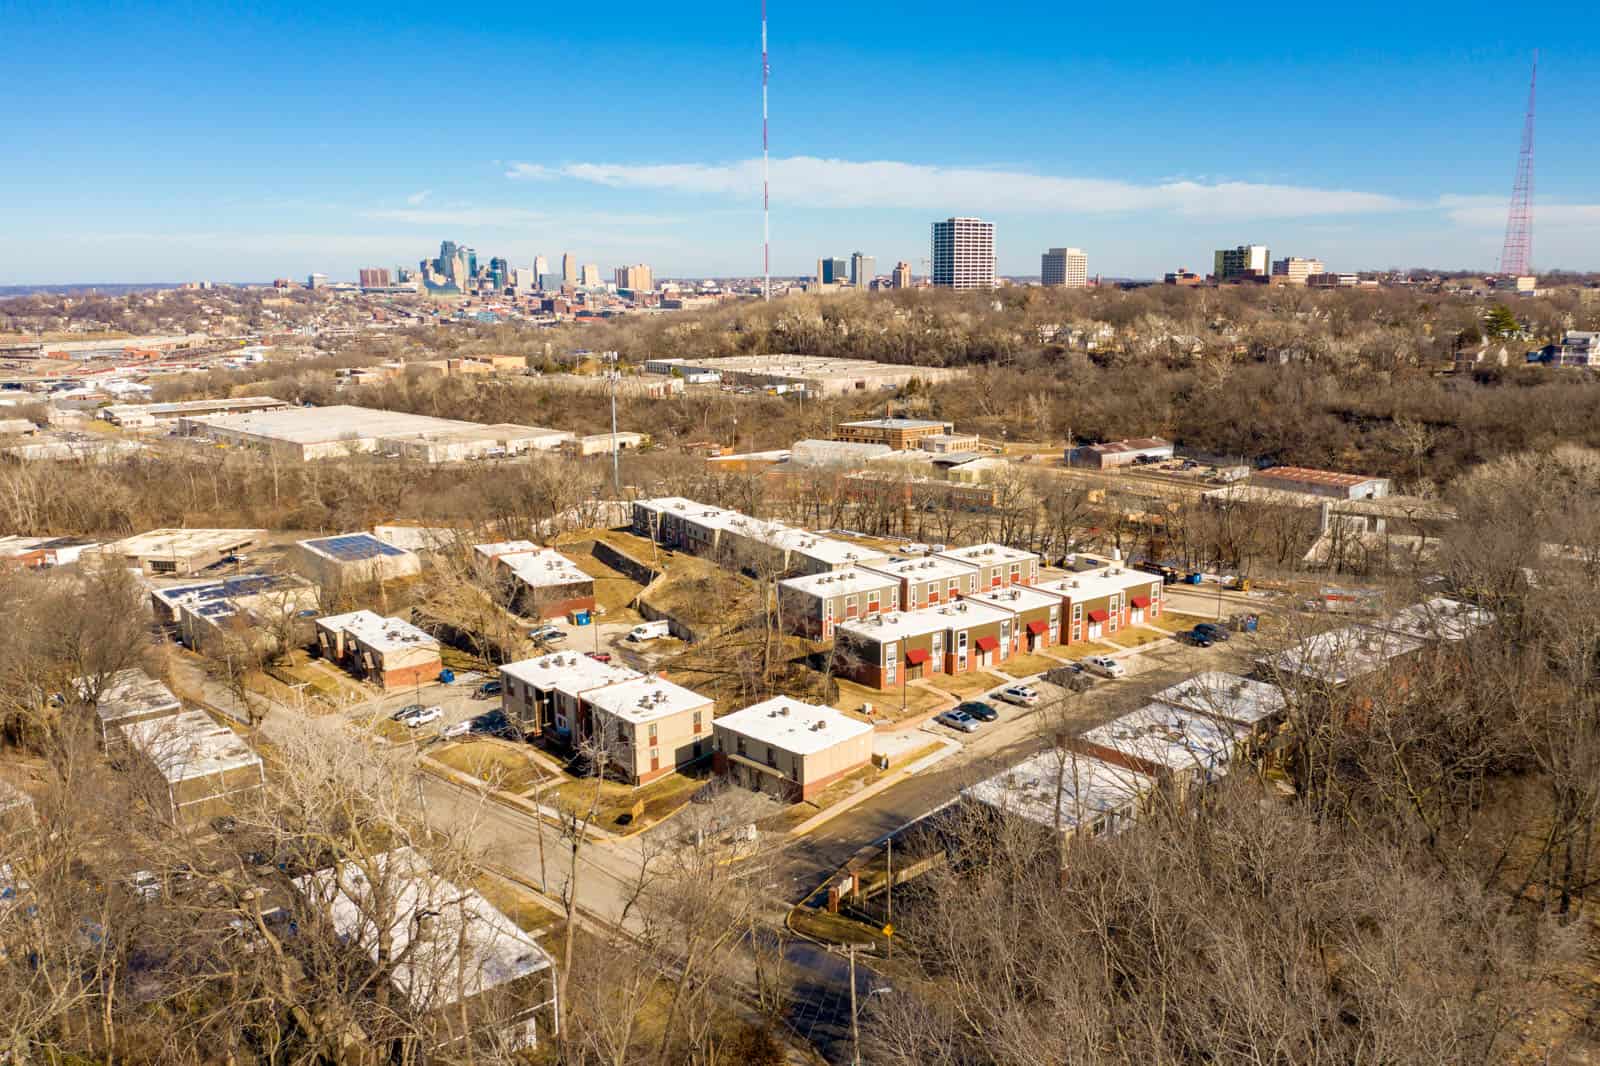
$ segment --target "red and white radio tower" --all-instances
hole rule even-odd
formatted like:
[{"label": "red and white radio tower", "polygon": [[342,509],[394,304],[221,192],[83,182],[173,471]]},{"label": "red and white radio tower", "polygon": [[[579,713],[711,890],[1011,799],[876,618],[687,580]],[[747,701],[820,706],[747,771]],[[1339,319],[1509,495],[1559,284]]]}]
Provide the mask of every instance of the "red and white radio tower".
[{"label": "red and white radio tower", "polygon": [[1535,109],[1538,54],[1535,50],[1525,123],[1500,264],[1501,273],[1512,276],[1526,276],[1531,270],[1532,246],[1532,203],[1534,180]]},{"label": "red and white radio tower", "polygon": [[762,0],[762,24],[761,33],[762,55],[762,129],[763,151],[763,246],[764,262],[763,299],[770,301],[770,235],[768,133],[768,82],[769,74],[766,0]]}]

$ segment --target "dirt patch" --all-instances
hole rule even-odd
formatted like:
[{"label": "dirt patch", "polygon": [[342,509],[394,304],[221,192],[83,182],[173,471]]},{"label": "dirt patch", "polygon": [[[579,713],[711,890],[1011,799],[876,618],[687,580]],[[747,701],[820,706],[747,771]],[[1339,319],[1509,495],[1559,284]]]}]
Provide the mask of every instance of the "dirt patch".
[{"label": "dirt patch", "polygon": [[533,760],[515,748],[488,740],[474,740],[441,748],[429,753],[432,758],[451,768],[479,779],[501,790],[519,794],[549,779],[549,775]]}]

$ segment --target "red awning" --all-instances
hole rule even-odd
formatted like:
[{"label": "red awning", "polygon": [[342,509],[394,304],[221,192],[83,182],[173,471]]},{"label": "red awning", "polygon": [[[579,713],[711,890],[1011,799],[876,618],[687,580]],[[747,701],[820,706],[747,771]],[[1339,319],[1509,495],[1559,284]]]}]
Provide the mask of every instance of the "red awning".
[{"label": "red awning", "polygon": [[1143,609],[1149,607],[1151,602],[1150,598],[1146,597],[1133,597],[1129,600],[1134,608]]},{"label": "red awning", "polygon": [[910,665],[920,665],[926,662],[929,657],[929,652],[924,649],[911,649],[906,652],[906,662]]},{"label": "red awning", "polygon": [[981,651],[993,651],[997,649],[999,645],[998,639],[993,636],[985,636],[979,638],[976,642],[976,647]]},{"label": "red awning", "polygon": [[1037,635],[1045,634],[1048,630],[1048,623],[1044,621],[1032,621],[1027,624],[1027,628],[1030,633]]},{"label": "red awning", "polygon": [[1092,610],[1088,612],[1088,619],[1092,622],[1098,622],[1103,623],[1109,620],[1110,616],[1109,612],[1104,610]]}]

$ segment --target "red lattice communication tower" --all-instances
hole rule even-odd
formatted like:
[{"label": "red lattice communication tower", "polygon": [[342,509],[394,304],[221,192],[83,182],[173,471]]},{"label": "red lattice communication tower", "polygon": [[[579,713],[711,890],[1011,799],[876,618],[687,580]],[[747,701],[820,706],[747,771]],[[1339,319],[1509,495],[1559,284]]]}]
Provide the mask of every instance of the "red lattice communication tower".
[{"label": "red lattice communication tower", "polygon": [[1501,273],[1512,276],[1522,276],[1530,273],[1532,256],[1532,205],[1534,178],[1535,112],[1538,55],[1535,51],[1525,123],[1500,264]]},{"label": "red lattice communication tower", "polygon": [[769,72],[766,0],[762,0],[761,15],[762,79],[763,221],[764,248],[763,299],[770,300],[770,216],[769,193],[768,130],[768,86]]}]

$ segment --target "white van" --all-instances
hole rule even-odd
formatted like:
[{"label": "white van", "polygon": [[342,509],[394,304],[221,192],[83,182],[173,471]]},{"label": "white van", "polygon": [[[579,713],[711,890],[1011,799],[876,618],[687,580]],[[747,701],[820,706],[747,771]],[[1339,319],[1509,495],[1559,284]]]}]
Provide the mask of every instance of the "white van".
[{"label": "white van", "polygon": [[670,623],[665,620],[660,620],[643,623],[632,628],[627,635],[626,639],[631,642],[642,642],[668,636],[670,635]]}]

